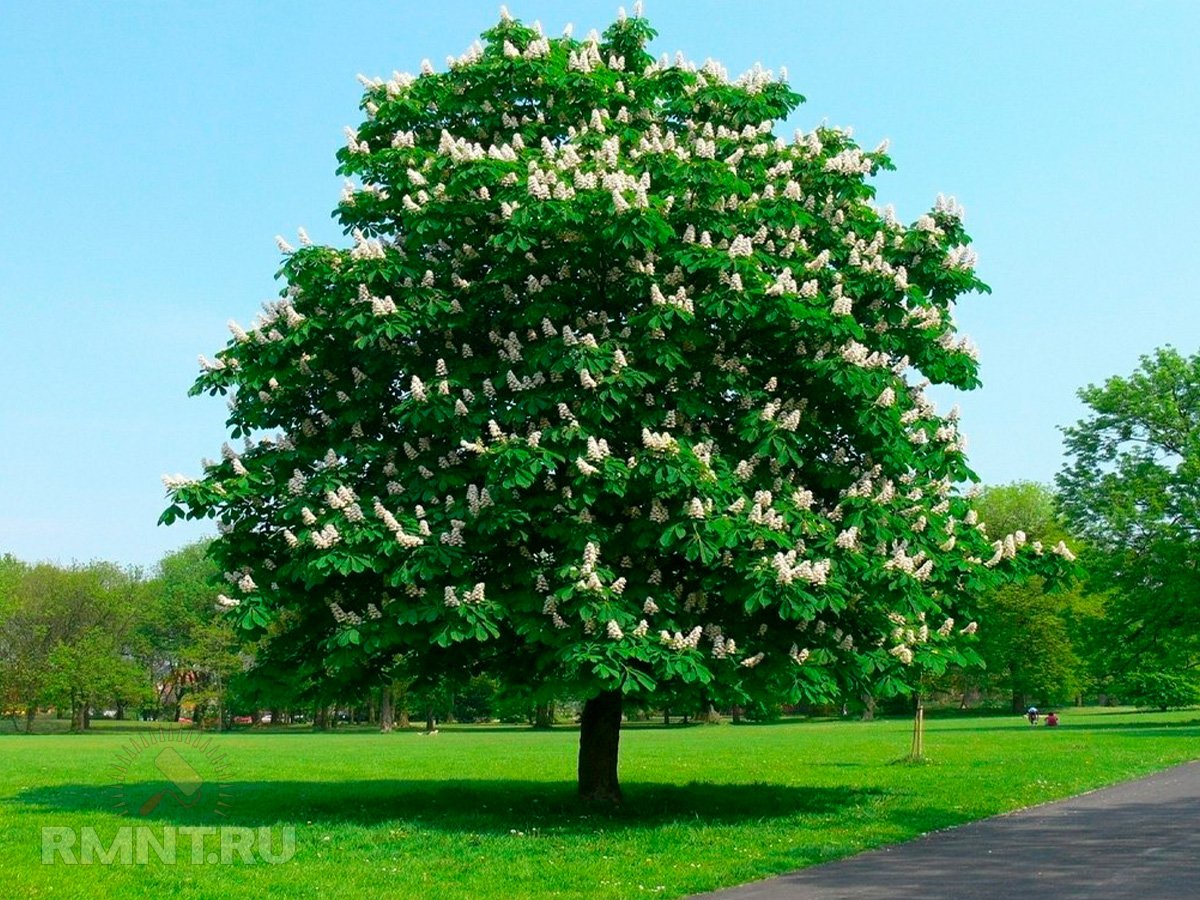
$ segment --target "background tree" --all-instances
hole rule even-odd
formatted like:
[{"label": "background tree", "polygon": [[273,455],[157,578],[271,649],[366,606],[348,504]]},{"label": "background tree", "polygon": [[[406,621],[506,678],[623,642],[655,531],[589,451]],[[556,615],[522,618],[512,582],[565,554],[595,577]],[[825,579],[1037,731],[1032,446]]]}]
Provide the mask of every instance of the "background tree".
[{"label": "background tree", "polygon": [[195,673],[191,670],[203,642],[201,633],[209,624],[220,619],[214,597],[221,571],[207,555],[209,540],[200,540],[165,555],[159,563],[145,590],[146,599],[138,619],[135,647],[157,694],[157,706],[171,719],[179,718],[181,702],[196,685]]},{"label": "background tree", "polygon": [[31,733],[39,706],[44,699],[49,675],[49,656],[55,644],[54,623],[46,613],[46,604],[37,602],[43,596],[31,590],[35,580],[46,575],[43,567],[29,567],[6,554],[2,565],[3,580],[0,584],[4,592],[0,609],[0,682],[7,714],[24,718],[26,733]]},{"label": "background tree", "polygon": [[130,641],[139,610],[140,573],[107,563],[95,562],[66,568],[45,564],[20,568],[10,564],[0,626],[0,669],[9,703],[23,710],[29,732],[40,707],[53,704],[70,710],[73,730],[86,730],[93,704],[122,704],[141,700],[143,685]]},{"label": "background tree", "polygon": [[[1009,694],[1014,712],[1023,712],[1031,702],[1054,705],[1076,697],[1086,683],[1087,671],[1080,644],[1084,644],[1083,634],[1100,616],[1100,601],[1083,593],[1077,585],[1068,590],[1049,591],[1041,578],[1034,577],[1022,584],[1005,585],[983,595],[979,608],[981,635],[978,648],[986,669],[967,673],[967,686]],[[1020,533],[1046,546],[1070,539],[1057,514],[1055,496],[1047,487],[1033,482],[1018,482],[986,488],[978,502],[979,516],[992,534]]]},{"label": "background tree", "polygon": [[254,636],[281,622],[329,681],[376,678],[380,659],[410,650],[427,671],[489,671],[505,682],[551,679],[582,700],[579,787],[583,797],[618,801],[617,756],[623,695],[644,702],[667,684],[722,685],[748,696],[833,700],[854,683],[884,694],[909,690],[911,664],[936,673],[961,653],[976,595],[1003,574],[1020,575],[1039,562],[1014,536],[988,542],[954,484],[971,478],[953,414],[940,416],[922,391],[926,381],[968,389],[978,384],[975,351],[955,333],[951,309],[961,293],[981,289],[957,203],[944,199],[907,227],[876,205],[865,177],[891,165],[882,147],[864,152],[845,130],[823,127],[787,143],[772,131],[802,100],[785,82],[757,69],[732,82],[718,64],[656,63],[645,48],[654,33],[642,18],[622,18],[601,36],[551,38],[506,16],[446,71],[363,80],[366,119],[339,153],[341,173],[353,179],[336,211],[354,246],[283,248],[284,293],[248,331],[231,324],[233,335],[193,388],[230,397],[229,434],[246,448],[226,447],[198,480],[168,478],[172,501],[163,518],[216,516],[222,533],[212,548],[231,584],[221,601]]},{"label": "background tree", "polygon": [[1200,657],[1200,581],[1197,577],[1197,561],[1200,557],[1200,355],[1185,357],[1169,346],[1142,358],[1138,369],[1128,377],[1112,377],[1101,386],[1089,385],[1078,393],[1091,412],[1064,432],[1068,461],[1057,478],[1063,509],[1072,528],[1085,539],[1087,571],[1094,589],[1107,593],[1105,634],[1101,637],[1106,670],[1136,693],[1160,674],[1192,684]]},{"label": "background tree", "polygon": [[71,731],[81,732],[90,727],[90,711],[93,705],[138,702],[149,693],[143,671],[125,652],[118,642],[118,635],[100,626],[90,626],[84,630],[58,642],[48,656],[45,700],[70,711]]}]

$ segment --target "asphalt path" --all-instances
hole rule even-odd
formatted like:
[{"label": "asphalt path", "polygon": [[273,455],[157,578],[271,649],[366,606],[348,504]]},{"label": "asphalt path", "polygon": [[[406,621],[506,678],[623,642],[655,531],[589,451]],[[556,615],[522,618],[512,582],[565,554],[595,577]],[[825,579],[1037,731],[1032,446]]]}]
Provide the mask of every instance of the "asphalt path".
[{"label": "asphalt path", "polygon": [[1192,762],[1131,782],[934,833],[905,843],[703,896],[723,900],[894,900],[901,898],[972,900],[980,898],[1123,900],[1200,899],[1200,762]]}]

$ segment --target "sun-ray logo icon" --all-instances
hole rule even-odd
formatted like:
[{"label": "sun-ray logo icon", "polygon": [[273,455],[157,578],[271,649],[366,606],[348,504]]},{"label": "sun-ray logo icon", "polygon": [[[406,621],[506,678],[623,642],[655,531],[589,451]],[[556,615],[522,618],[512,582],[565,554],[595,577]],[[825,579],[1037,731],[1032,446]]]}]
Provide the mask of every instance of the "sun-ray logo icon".
[{"label": "sun-ray logo icon", "polygon": [[149,817],[156,813],[178,819],[198,820],[214,816],[225,818],[228,814],[231,791],[229,757],[212,738],[197,732],[161,729],[134,737],[122,747],[110,768],[114,781],[113,795],[115,812],[126,816]]}]

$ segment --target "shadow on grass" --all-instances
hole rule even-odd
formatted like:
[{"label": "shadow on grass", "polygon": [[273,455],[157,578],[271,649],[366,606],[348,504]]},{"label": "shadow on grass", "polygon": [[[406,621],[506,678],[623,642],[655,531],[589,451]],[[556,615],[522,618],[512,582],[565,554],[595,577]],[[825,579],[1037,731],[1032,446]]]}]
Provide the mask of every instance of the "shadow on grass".
[{"label": "shadow on grass", "polygon": [[[694,782],[684,785],[636,782],[623,785],[625,804],[616,810],[591,807],[578,800],[573,781],[459,780],[395,780],[235,782],[227,786],[227,814],[221,817],[209,813],[201,824],[194,814],[174,804],[163,803],[147,816],[128,816],[129,824],[185,825],[216,824],[251,826],[316,823],[372,826],[384,822],[406,823],[430,830],[469,833],[508,833],[515,828],[564,834],[593,833],[599,829],[645,829],[698,820],[711,824],[730,824],[803,815],[827,815],[858,807],[884,792],[871,789],[784,786],[760,783],[720,784]],[[72,784],[24,789],[8,801],[47,814],[110,812],[113,806],[114,786]],[[126,785],[130,794],[151,796],[163,785],[146,783]]]}]

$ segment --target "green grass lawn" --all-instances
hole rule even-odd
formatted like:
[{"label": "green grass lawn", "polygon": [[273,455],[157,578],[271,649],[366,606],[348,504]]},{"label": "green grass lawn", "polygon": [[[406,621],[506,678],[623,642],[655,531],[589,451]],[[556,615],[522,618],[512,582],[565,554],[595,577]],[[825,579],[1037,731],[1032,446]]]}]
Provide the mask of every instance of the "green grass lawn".
[{"label": "green grass lawn", "polygon": [[[405,897],[464,898],[681,896],[821,862],[959,823],[1081,792],[1200,757],[1198,712],[1146,713],[1116,710],[1066,710],[1060,729],[1031,728],[1019,717],[945,715],[927,722],[927,765],[898,763],[908,749],[911,724],[905,720],[788,722],[757,726],[629,727],[623,732],[621,771],[627,804],[617,813],[599,814],[578,805],[572,795],[577,731],[565,726],[548,733],[498,726],[446,728],[439,735],[355,733],[238,733],[206,737],[203,749],[222,758],[226,817],[205,819],[204,824],[297,827],[296,856],[284,864],[191,865],[184,850],[177,865],[90,865],[42,864],[42,826],[90,826],[107,842],[122,825],[195,825],[195,812],[168,798],[147,813],[116,814],[113,764],[140,732],[102,721],[92,735],[0,736],[0,870],[5,897]],[[134,748],[124,795],[138,803],[166,783],[146,762],[150,751]]]}]

